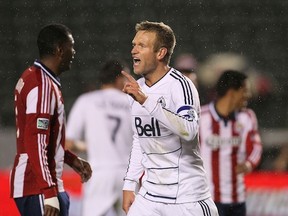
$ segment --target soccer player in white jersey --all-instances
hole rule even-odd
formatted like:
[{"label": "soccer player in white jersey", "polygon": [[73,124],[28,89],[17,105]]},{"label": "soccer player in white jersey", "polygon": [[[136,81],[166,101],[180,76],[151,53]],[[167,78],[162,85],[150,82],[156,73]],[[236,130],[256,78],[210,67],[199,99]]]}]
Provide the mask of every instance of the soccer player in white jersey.
[{"label": "soccer player in white jersey", "polygon": [[[199,216],[218,215],[217,209],[211,197],[199,149],[198,137],[200,106],[198,93],[193,83],[179,72],[168,65],[176,42],[174,34],[171,28],[163,23],[144,21],[136,25],[136,34],[132,42],[132,52],[134,73],[143,77],[137,81],[130,75],[123,72],[128,80],[123,91],[131,96],[130,101],[132,109],[132,124],[134,132],[132,149],[126,176],[124,180],[123,193],[123,208],[128,216],[166,216],[195,215]],[[135,197],[135,192],[139,185],[139,178],[143,175],[139,192]]]},{"label": "soccer player in white jersey", "polygon": [[244,73],[229,70],[224,72],[220,77],[216,85],[217,99],[209,104],[202,107],[200,123],[200,140],[201,152],[204,162],[204,166],[207,172],[209,182],[212,195],[218,209],[220,216],[246,216],[245,193],[244,174],[251,171],[256,167],[260,160],[262,152],[261,140],[258,131],[257,119],[254,112],[246,107],[249,96],[247,77]]},{"label": "soccer player in white jersey", "polygon": [[[74,149],[87,151],[88,156],[88,160],[91,165],[93,172],[90,182],[84,185],[84,190],[83,209],[82,216],[99,216],[126,215],[121,208],[123,179],[126,171],[132,144],[132,139],[131,114],[129,105],[128,96],[122,92],[126,79],[121,73],[122,70],[129,71],[120,60],[114,59],[106,62],[102,68],[98,77],[101,84],[100,89],[81,95],[74,104],[68,118],[66,134],[67,139],[66,146],[74,147]],[[81,142],[87,145],[78,145]]]}]

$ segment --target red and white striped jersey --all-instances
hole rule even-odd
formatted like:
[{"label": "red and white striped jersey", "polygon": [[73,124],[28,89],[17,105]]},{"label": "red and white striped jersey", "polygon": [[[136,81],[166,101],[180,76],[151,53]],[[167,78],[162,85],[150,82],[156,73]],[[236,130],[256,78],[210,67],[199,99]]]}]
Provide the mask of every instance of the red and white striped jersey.
[{"label": "red and white striped jersey", "polygon": [[17,138],[17,152],[11,174],[11,197],[16,198],[36,194],[44,194],[45,198],[56,196],[57,192],[64,191],[63,183],[61,178],[63,169],[64,158],[65,124],[65,117],[63,100],[60,88],[60,83],[57,77],[51,71],[38,61],[34,61],[34,65],[25,70],[18,82],[15,89],[15,107]]},{"label": "red and white striped jersey", "polygon": [[215,103],[211,103],[201,107],[200,129],[200,150],[204,163],[204,167],[206,170],[212,196],[215,202],[228,203],[237,203],[245,201],[245,191],[244,174],[236,174],[236,165],[242,163],[249,162],[254,169],[260,161],[262,150],[262,145],[258,130],[258,123],[254,112],[250,109],[246,108],[232,114],[229,119],[224,119],[215,111]]}]

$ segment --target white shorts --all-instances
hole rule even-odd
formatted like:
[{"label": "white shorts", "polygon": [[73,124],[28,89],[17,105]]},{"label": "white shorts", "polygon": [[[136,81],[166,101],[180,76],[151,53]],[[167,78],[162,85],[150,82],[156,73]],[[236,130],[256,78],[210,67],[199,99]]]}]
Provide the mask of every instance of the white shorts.
[{"label": "white shorts", "polygon": [[150,201],[138,194],[135,199],[135,200],[129,210],[127,216],[218,216],[218,212],[215,204],[211,198],[204,200],[196,202],[177,204],[169,204],[161,203]]}]

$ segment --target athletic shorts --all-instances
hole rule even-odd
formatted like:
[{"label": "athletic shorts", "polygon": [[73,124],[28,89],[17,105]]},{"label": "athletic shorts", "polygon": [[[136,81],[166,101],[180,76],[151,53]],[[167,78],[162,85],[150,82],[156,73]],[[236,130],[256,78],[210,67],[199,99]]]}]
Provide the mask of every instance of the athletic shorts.
[{"label": "athletic shorts", "polygon": [[231,215],[236,216],[246,216],[246,203],[244,202],[242,203],[235,203],[227,204],[219,203],[215,203],[218,209],[219,215],[222,216],[227,216]]},{"label": "athletic shorts", "polygon": [[[40,194],[38,195],[34,195],[26,196],[18,198],[14,198],[14,200],[19,211],[21,215],[22,216],[43,216],[44,214],[44,201],[43,196],[44,195]],[[69,208],[70,202],[68,194],[65,192],[60,192],[59,194],[58,192],[58,197],[60,208],[60,216],[68,216],[69,214]]]},{"label": "athletic shorts", "polygon": [[218,216],[218,212],[216,206],[211,198],[204,200],[196,202],[177,204],[168,204],[150,201],[138,194],[135,199],[128,212],[127,216],[183,216]]}]

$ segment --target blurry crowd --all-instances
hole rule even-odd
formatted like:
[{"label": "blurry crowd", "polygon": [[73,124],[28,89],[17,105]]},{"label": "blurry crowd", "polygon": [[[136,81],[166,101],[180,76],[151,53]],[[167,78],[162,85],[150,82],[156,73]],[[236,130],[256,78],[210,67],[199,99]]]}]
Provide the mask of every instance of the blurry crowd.
[{"label": "blurry crowd", "polygon": [[256,100],[259,96],[263,97],[268,96],[273,93],[275,85],[277,85],[276,81],[272,77],[267,75],[263,72],[256,69],[250,61],[244,56],[240,54],[226,52],[228,53],[223,53],[213,54],[207,57],[208,58],[201,62],[194,55],[190,53],[186,53],[180,54],[176,57],[173,66],[180,71],[188,76],[198,87],[200,95],[201,102],[203,105],[215,97],[215,93],[214,88],[217,81],[220,76],[224,71],[229,70],[233,70],[240,71],[246,74],[249,78],[250,84],[251,101]]}]

